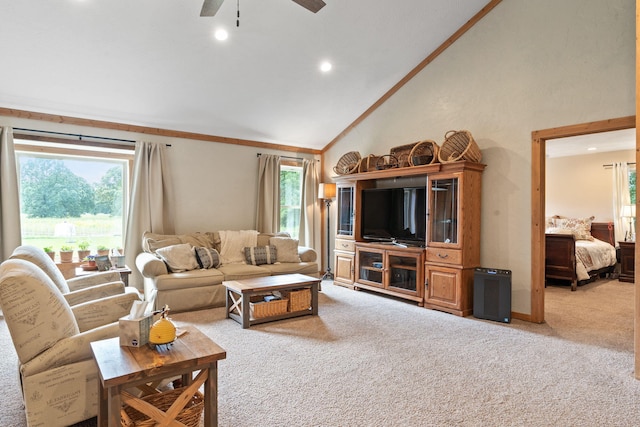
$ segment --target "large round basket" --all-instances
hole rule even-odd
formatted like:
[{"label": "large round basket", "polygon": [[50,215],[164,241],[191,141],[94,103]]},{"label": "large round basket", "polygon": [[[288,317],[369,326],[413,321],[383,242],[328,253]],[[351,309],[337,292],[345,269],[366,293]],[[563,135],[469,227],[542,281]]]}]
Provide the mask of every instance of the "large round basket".
[{"label": "large round basket", "polygon": [[366,172],[376,170],[376,167],[378,156],[374,155],[375,154],[371,154],[366,157],[367,158],[362,158],[359,164],[358,171],[358,173]]},{"label": "large round basket", "polygon": [[353,173],[357,172],[359,164],[361,157],[359,152],[352,151],[345,154],[341,157],[336,165],[333,169],[336,174],[340,175],[344,175]]},{"label": "large round basket", "polygon": [[417,166],[435,163],[439,162],[438,161],[438,155],[439,147],[434,140],[424,140],[417,143],[413,148],[409,154],[409,162],[410,166]]},{"label": "large round basket", "polygon": [[445,134],[445,140],[440,148],[438,156],[441,163],[447,163],[464,160],[474,162],[480,162],[482,157],[480,150],[470,132],[466,130],[456,131],[451,130]]},{"label": "large round basket", "polygon": [[[204,407],[204,397],[201,392],[196,392],[175,419],[188,427],[199,427],[201,417]],[[124,405],[121,411],[121,427],[152,427],[157,425],[157,421],[151,419],[146,415],[129,406]],[[161,410],[166,412],[180,395],[181,395],[185,388],[184,387],[143,397],[143,400]]]}]

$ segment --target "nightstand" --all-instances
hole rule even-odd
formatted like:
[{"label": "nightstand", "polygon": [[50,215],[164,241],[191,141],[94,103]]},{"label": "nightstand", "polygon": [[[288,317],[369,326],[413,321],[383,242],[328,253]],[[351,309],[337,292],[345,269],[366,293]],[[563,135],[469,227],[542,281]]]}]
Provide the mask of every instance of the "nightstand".
[{"label": "nightstand", "polygon": [[635,282],[635,242],[625,241],[621,242],[618,242],[620,249],[620,263],[621,265],[620,270],[619,281],[624,282]]}]

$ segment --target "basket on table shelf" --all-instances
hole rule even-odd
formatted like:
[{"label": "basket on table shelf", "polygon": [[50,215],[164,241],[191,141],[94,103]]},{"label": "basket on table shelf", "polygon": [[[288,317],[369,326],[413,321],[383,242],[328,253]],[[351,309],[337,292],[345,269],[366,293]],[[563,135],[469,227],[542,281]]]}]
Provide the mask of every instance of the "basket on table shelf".
[{"label": "basket on table shelf", "polygon": [[[201,417],[204,407],[204,397],[202,393],[198,391],[190,398],[190,400],[174,419],[189,427],[199,427]],[[159,423],[130,406],[124,405],[121,410],[121,427],[151,427],[155,426]],[[186,388],[182,387],[176,389],[149,395],[141,398],[142,400],[163,411],[166,412]]]},{"label": "basket on table shelf", "polygon": [[379,170],[383,170],[387,169],[398,168],[399,167],[398,158],[393,155],[385,155],[378,157],[378,158],[376,162],[376,169]]},{"label": "basket on table shelf", "polygon": [[415,144],[409,155],[410,166],[417,166],[435,163],[439,162],[438,161],[438,157],[439,147],[434,140],[424,140]]},{"label": "basket on table shelf", "polygon": [[264,295],[255,295],[250,298],[250,319],[256,319],[284,314],[287,312],[288,304],[288,299],[276,299],[269,301],[264,301]]},{"label": "basket on table shelf", "polygon": [[341,175],[349,174],[357,172],[361,157],[359,152],[352,151],[345,154],[340,158],[336,165],[333,169],[336,174]]},{"label": "basket on table shelf", "polygon": [[293,312],[307,310],[311,308],[311,290],[308,288],[303,288],[303,289],[287,291],[282,291],[282,295],[289,300],[289,312]]},{"label": "basket on table shelf", "polygon": [[373,154],[371,154],[365,158],[361,158],[358,169],[358,173],[366,172],[376,170],[376,163],[379,157]]},{"label": "basket on table shelf", "polygon": [[452,130],[445,134],[445,140],[440,148],[438,156],[441,163],[448,163],[460,160],[465,160],[473,162],[480,162],[482,157],[479,147],[473,138],[470,132],[466,130],[456,131]]},{"label": "basket on table shelf", "polygon": [[410,166],[410,162],[409,157],[411,151],[417,143],[408,144],[391,148],[390,155],[395,157],[397,160],[397,167],[406,167]]}]

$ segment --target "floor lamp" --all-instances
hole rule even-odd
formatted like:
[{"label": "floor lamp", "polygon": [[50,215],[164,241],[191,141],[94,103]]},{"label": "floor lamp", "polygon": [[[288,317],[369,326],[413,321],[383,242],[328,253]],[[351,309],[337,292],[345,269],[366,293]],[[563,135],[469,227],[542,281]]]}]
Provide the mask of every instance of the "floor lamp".
[{"label": "floor lamp", "polygon": [[323,200],[325,202],[327,210],[326,213],[327,220],[326,239],[327,261],[326,268],[324,275],[322,276],[322,280],[333,280],[334,276],[331,271],[330,264],[330,207],[332,198],[334,198],[336,194],[336,188],[335,184],[331,183],[320,183],[318,191],[318,198]]}]

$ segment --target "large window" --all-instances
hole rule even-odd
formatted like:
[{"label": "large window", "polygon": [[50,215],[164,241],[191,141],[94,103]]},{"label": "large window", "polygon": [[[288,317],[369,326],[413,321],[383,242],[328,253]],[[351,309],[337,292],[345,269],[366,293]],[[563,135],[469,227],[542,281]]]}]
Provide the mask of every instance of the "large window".
[{"label": "large window", "polygon": [[280,170],[280,231],[287,232],[294,238],[298,238],[299,233],[301,202],[302,176],[302,167],[289,165],[281,165]]},{"label": "large window", "polygon": [[55,252],[72,249],[77,258],[77,250],[86,247],[94,254],[100,249],[123,248],[123,240],[128,198],[129,174],[133,150],[102,149],[64,144],[35,142],[15,139],[19,184],[22,243],[51,249]]}]

